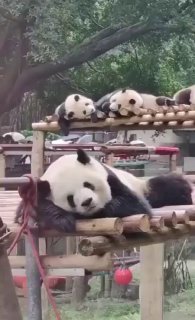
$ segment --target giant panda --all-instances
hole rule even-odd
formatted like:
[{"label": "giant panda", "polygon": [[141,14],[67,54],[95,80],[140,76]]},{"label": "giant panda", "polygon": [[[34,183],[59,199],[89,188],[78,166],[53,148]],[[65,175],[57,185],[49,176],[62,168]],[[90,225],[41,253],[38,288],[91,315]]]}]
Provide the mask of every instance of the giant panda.
[{"label": "giant panda", "polygon": [[[76,219],[83,219],[113,217],[124,217],[139,214],[146,214],[151,218],[151,209],[167,205],[187,205],[192,204],[192,188],[189,182],[182,176],[175,174],[163,175],[146,180],[138,178],[130,173],[109,166],[101,163],[91,156],[88,156],[84,150],[80,149],[75,154],[65,155],[59,158],[50,165],[40,179],[37,188],[38,192],[37,219],[39,227],[46,229],[56,229],[60,231],[69,232],[75,231],[75,227]],[[22,223],[20,206],[16,213],[15,222]]]},{"label": "giant panda", "polygon": [[[96,122],[97,120],[96,108],[95,108],[93,100],[89,99],[89,98],[79,94],[70,94],[65,100],[65,101],[56,108],[53,117],[55,118],[56,116],[59,125],[64,135],[66,136],[69,134],[69,130],[71,121],[76,120],[90,119],[91,117],[92,122]],[[47,117],[46,120],[47,122]]]},{"label": "giant panda", "polygon": [[141,94],[140,94],[143,100],[143,108],[147,110],[149,110],[155,113],[161,111],[161,107],[165,107],[167,109],[170,107],[175,105],[175,100],[165,96],[157,96],[150,94],[143,93]]},{"label": "giant panda", "polygon": [[143,108],[143,100],[141,96],[137,91],[131,89],[127,89],[125,88],[119,91],[118,91],[110,97],[110,104],[109,108],[112,114],[111,115],[112,117],[116,117],[119,113],[122,116],[128,116],[132,114],[137,110],[139,111],[140,108]]},{"label": "giant panda", "polygon": [[143,93],[141,94],[134,90],[126,89],[124,89],[119,91],[115,94],[110,97],[110,105],[109,107],[111,111],[115,113],[119,113],[123,116],[128,116],[130,112],[131,113],[139,114],[140,109],[145,109],[149,111],[151,111],[155,113],[162,110],[159,109],[164,106],[168,108],[169,107],[175,105],[175,100],[171,98],[164,96],[159,96],[157,97],[153,95]]},{"label": "giant panda", "polygon": [[195,106],[195,85],[192,85],[192,86],[182,89],[176,92],[173,97],[178,105],[184,104],[188,105],[192,105]]}]

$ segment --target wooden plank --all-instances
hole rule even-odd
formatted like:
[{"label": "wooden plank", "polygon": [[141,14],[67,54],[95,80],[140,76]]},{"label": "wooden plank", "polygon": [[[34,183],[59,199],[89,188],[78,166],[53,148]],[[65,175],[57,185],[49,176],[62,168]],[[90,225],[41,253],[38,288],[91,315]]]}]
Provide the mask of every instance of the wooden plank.
[{"label": "wooden plank", "polygon": [[[51,269],[45,269],[46,275],[49,276],[64,277],[71,276],[69,277],[80,276],[84,276],[85,274],[85,270],[81,268],[74,268],[60,269],[55,269],[49,268]],[[17,276],[26,276],[26,270],[24,269],[19,268],[13,269],[12,267],[12,275]],[[12,320],[11,318],[10,320]]]},{"label": "wooden plank", "polygon": [[164,244],[153,244],[153,245],[142,247],[140,249],[140,302],[141,316],[141,320],[163,320],[163,309],[164,287],[164,273],[163,269],[164,261]]}]

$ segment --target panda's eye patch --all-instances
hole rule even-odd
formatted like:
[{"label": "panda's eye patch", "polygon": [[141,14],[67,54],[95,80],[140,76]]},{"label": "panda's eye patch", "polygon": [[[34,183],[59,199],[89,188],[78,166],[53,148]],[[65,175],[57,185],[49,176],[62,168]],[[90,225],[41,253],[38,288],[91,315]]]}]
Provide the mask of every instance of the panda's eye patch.
[{"label": "panda's eye patch", "polygon": [[74,198],[73,195],[68,195],[67,198],[69,205],[73,208],[77,207],[76,206],[74,202]]},{"label": "panda's eye patch", "polygon": [[95,189],[94,185],[92,185],[92,184],[88,182],[84,182],[83,185],[84,187],[92,190],[93,192]]},{"label": "panda's eye patch", "polygon": [[137,102],[133,99],[131,99],[130,98],[129,103],[133,105],[134,104]]},{"label": "panda's eye patch", "polygon": [[118,104],[118,108],[121,108],[121,104]]},{"label": "panda's eye patch", "polygon": [[89,103],[85,103],[85,106],[89,106]]},{"label": "panda's eye patch", "polygon": [[86,115],[86,110],[85,111],[84,109],[83,114]]},{"label": "panda's eye patch", "polygon": [[69,119],[73,118],[74,114],[74,112],[70,112],[69,111],[68,116]]}]

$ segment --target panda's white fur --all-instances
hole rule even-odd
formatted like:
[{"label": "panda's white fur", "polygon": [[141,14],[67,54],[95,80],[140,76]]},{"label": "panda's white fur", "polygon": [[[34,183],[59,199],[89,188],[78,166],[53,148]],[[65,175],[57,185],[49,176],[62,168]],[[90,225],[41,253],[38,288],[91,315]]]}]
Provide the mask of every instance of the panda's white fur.
[{"label": "panda's white fur", "polygon": [[143,104],[143,100],[141,96],[137,91],[129,89],[124,89],[117,92],[113,95],[111,96],[110,101],[110,110],[115,113],[118,112],[123,116],[127,116],[130,114],[129,113],[133,112],[137,109],[142,108]]},{"label": "panda's white fur", "polygon": [[183,104],[195,106],[195,85],[193,85],[186,88],[180,90],[175,93],[173,97],[178,105]]},{"label": "panda's white fur", "polygon": [[[120,181],[130,189],[136,191],[141,196],[144,192],[144,181],[136,178],[136,177],[129,173],[128,174],[121,170],[113,168],[108,166],[104,166],[94,158],[90,156],[90,164],[84,165],[77,161],[77,154],[72,154],[70,155],[66,155],[59,158],[53,163],[49,167],[40,180],[46,180],[50,183],[51,189],[51,194],[48,198],[58,206],[65,210],[82,213],[84,215],[90,215],[97,211],[105,206],[105,204],[111,200],[111,192],[110,187],[107,181],[108,171],[104,168],[106,167],[110,169],[117,177]],[[67,199],[68,195],[74,195],[75,208],[71,207]],[[90,183],[95,187],[95,191],[84,187],[83,184],[85,181]],[[88,209],[81,204],[88,199],[92,197],[92,201]]]},{"label": "panda's white fur", "polygon": [[95,108],[93,100],[89,98],[79,94],[70,94],[65,100],[65,101],[56,108],[55,113],[57,116],[60,115],[60,112],[64,111],[64,116],[67,120],[72,119],[83,119],[90,118],[91,114],[95,112]]},{"label": "panda's white fur", "polygon": [[143,107],[149,111],[151,110],[152,111],[159,111],[159,103],[158,105],[156,98],[157,100],[157,97],[151,94],[141,94],[141,96],[143,100]]}]

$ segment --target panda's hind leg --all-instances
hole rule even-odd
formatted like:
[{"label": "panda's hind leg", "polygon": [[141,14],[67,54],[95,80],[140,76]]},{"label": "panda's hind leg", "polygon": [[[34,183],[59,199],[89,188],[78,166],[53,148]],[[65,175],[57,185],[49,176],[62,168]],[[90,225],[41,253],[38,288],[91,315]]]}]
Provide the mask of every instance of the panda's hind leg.
[{"label": "panda's hind leg", "polygon": [[138,195],[133,191],[128,188],[122,183],[119,180],[115,175],[108,175],[108,182],[110,186],[112,194],[112,200],[108,203],[106,205],[104,209],[103,210],[103,215],[106,217],[125,217],[133,215],[142,214],[147,214],[150,218],[152,214],[150,205],[146,199]]}]

